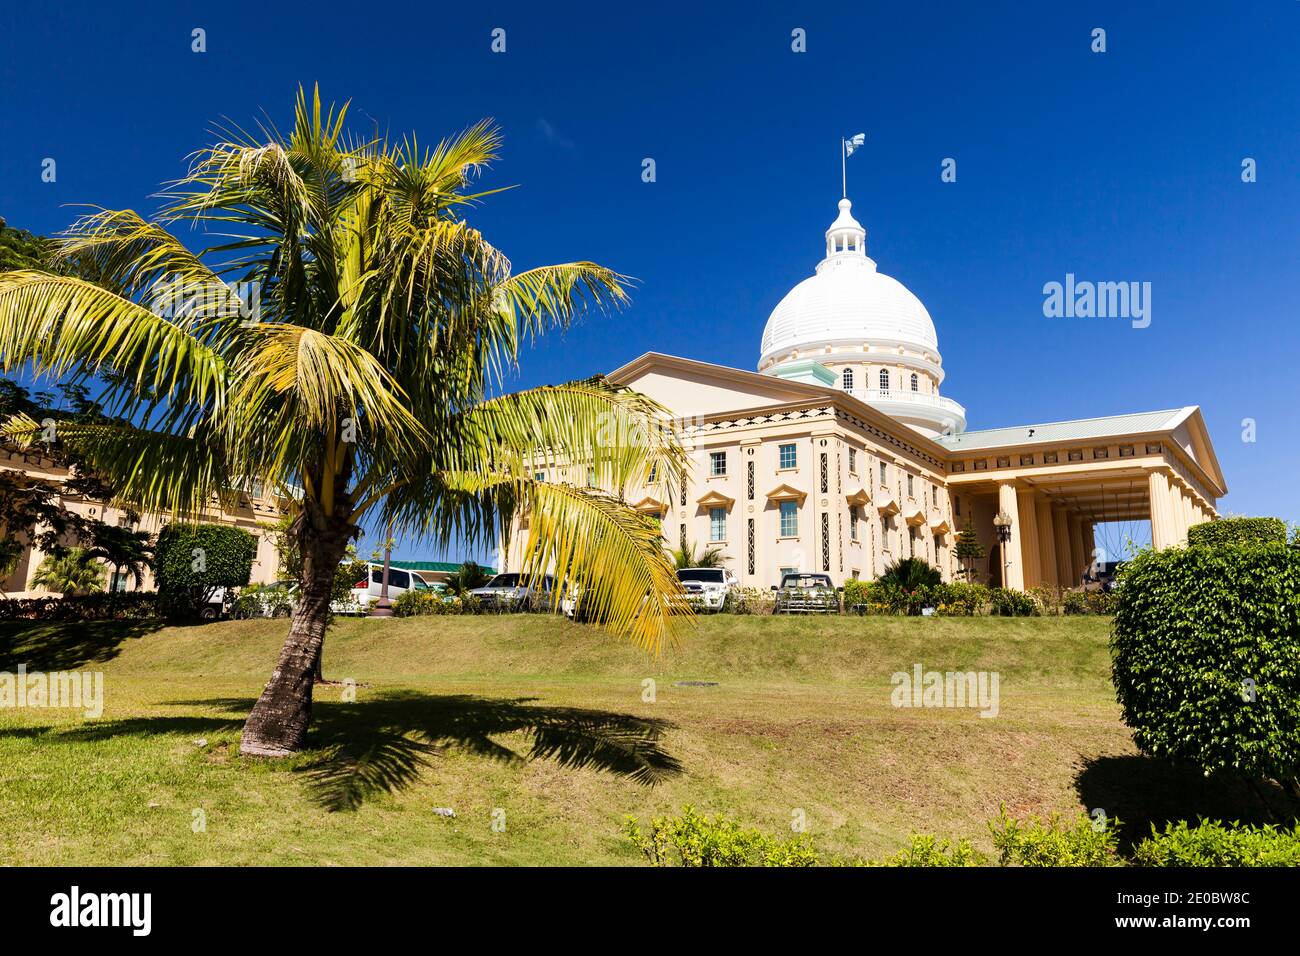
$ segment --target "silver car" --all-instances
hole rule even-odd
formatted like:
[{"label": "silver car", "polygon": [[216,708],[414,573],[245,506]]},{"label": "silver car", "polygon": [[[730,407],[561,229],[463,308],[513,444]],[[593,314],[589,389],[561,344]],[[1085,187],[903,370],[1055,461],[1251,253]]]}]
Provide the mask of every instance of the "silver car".
[{"label": "silver car", "polygon": [[777,595],[774,613],[839,613],[839,596],[828,575],[813,573],[785,573],[780,587],[772,586]]},{"label": "silver car", "polygon": [[518,573],[502,573],[497,575],[483,587],[471,590],[468,594],[477,601],[482,609],[488,611],[507,611],[550,610],[555,582],[552,575],[526,575]]}]

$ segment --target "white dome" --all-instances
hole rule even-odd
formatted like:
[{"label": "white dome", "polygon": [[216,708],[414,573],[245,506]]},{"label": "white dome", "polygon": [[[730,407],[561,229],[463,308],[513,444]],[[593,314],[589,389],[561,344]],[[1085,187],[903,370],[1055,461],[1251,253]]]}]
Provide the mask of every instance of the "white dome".
[{"label": "white dome", "polygon": [[796,285],[773,310],[763,332],[760,369],[771,359],[787,355],[794,349],[805,350],[828,344],[887,343],[937,351],[937,334],[930,316],[920,300],[896,280],[877,271],[876,263],[865,254],[865,231],[851,215],[849,199],[841,199],[839,217],[827,232],[827,255],[817,267],[815,274]]}]

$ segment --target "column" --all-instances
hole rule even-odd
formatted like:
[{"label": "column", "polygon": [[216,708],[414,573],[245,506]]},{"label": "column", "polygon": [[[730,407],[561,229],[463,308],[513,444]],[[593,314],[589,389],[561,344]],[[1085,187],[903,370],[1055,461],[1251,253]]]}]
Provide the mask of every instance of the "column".
[{"label": "column", "polygon": [[1024,526],[1021,520],[1017,493],[1013,483],[1003,482],[998,484],[999,509],[1012,518],[1011,539],[1006,543],[1003,557],[1006,587],[1024,591],[1025,586],[1023,552]]},{"label": "column", "polygon": [[1168,507],[1169,491],[1169,483],[1166,474],[1161,471],[1153,471],[1149,474],[1148,485],[1149,503],[1152,543],[1153,549],[1159,550],[1172,546],[1177,539],[1172,516]]},{"label": "column", "polygon": [[1071,514],[1069,518],[1069,534],[1070,562],[1069,575],[1072,587],[1079,585],[1082,571],[1086,563],[1083,551],[1083,540],[1080,517],[1076,514]]},{"label": "column", "polygon": [[1044,583],[1041,578],[1039,540],[1035,494],[1031,488],[1017,491],[1018,513],[1020,517],[1021,531],[1021,552],[1023,556],[1023,586],[1028,589]]},{"label": "column", "polygon": [[1095,559],[1094,551],[1096,547],[1095,540],[1094,521],[1090,520],[1081,520],[1081,535],[1084,554],[1084,563],[1085,567],[1091,566]]},{"label": "column", "polygon": [[1071,562],[1071,553],[1068,541],[1068,511],[1062,506],[1053,506],[1053,529],[1055,541],[1055,550],[1057,573],[1057,581],[1060,586],[1068,588],[1075,586],[1076,582],[1071,580],[1069,569]]},{"label": "column", "polygon": [[1045,496],[1039,498],[1036,505],[1040,561],[1040,579],[1043,584],[1053,587],[1060,586],[1057,568],[1055,535],[1053,521],[1053,511],[1050,501]]}]

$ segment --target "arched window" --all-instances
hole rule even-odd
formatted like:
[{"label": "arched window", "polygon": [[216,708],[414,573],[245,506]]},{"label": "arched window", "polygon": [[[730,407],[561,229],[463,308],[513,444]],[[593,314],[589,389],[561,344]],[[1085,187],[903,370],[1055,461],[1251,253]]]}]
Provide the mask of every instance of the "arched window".
[{"label": "arched window", "polygon": [[889,373],[887,369],[881,369],[879,375],[879,389],[883,392],[888,392],[890,388],[890,384]]},{"label": "arched window", "polygon": [[842,387],[844,391],[851,392],[854,385],[854,377],[852,369],[848,368],[844,368],[842,375]]},{"label": "arched window", "polygon": [[910,386],[912,392],[919,392],[919,382],[917,373],[911,373]]}]

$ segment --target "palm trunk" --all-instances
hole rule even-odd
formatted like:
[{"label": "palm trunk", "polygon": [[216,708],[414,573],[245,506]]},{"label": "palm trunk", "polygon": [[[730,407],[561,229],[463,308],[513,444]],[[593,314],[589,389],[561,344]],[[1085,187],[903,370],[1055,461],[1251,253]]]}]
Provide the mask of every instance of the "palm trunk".
[{"label": "palm trunk", "polygon": [[241,754],[268,757],[288,757],[302,748],[311,719],[313,687],[322,650],[335,572],[344,553],[352,529],[348,523],[335,521],[324,530],[315,530],[302,538],[303,571],[301,595],[293,616],[290,630],[272,675],[246,721],[240,746]]}]

